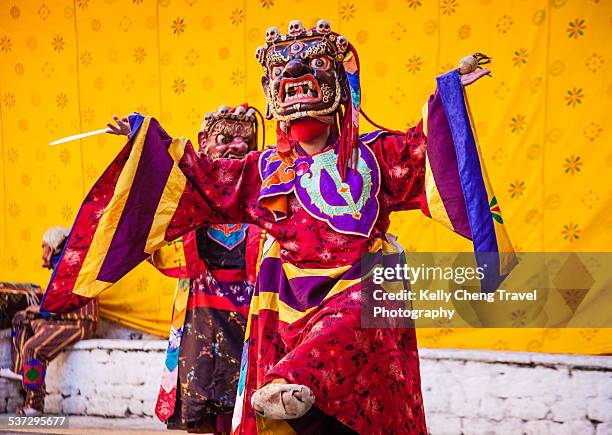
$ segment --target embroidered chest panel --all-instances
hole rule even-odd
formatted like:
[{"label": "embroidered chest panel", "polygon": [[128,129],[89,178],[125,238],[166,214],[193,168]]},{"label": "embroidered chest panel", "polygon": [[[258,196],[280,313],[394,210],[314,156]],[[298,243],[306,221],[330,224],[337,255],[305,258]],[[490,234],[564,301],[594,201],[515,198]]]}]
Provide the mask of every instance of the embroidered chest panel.
[{"label": "embroidered chest panel", "polygon": [[[348,169],[346,179],[342,180],[337,168],[337,150],[333,148],[311,156],[299,156],[289,159],[281,158],[275,150],[269,150],[263,153],[260,160],[260,171],[262,183],[259,199],[269,198],[294,192],[302,207],[315,218],[326,222],[331,228],[341,233],[358,235],[368,237],[373,228],[378,217],[379,210],[378,195],[380,187],[380,170],[374,154],[367,146],[359,142],[356,170],[352,168]],[[277,214],[277,220],[285,216]]]}]

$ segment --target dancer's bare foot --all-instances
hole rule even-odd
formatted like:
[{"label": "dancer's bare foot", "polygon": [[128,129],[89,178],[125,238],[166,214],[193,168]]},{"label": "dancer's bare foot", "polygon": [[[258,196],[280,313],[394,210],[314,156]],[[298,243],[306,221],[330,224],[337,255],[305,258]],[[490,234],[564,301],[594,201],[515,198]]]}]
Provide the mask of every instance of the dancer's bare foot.
[{"label": "dancer's bare foot", "polygon": [[295,419],[304,415],[312,406],[315,399],[314,395],[309,387],[303,385],[293,384],[289,384],[283,379],[279,379],[265,385],[255,392],[251,399],[251,403],[255,411],[264,417],[275,420]]}]

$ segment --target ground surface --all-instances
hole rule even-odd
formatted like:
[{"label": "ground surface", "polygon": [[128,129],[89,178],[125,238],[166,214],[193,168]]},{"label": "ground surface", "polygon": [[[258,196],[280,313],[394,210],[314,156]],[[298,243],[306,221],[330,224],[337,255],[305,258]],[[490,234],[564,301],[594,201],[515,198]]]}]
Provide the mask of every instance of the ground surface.
[{"label": "ground surface", "polygon": [[[69,428],[25,428],[17,429],[0,426],[0,433],[13,434],[59,434],[127,434],[131,435],[146,434],[157,434],[166,431],[166,427],[156,419],[150,418],[111,418],[87,416],[69,416]],[[0,414],[0,420],[5,421],[7,416],[12,414]]]}]

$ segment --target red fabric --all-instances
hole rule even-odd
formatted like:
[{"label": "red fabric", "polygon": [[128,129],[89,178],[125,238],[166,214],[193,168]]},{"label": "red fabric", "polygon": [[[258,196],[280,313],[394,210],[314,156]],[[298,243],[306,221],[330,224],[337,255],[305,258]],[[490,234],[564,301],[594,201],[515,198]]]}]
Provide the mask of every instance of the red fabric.
[{"label": "red fabric", "polygon": [[281,128],[279,123],[277,123],[276,133],[277,139],[276,147],[280,154],[288,153],[292,149],[292,145],[288,136]]},{"label": "red fabric", "polygon": [[[361,433],[417,433],[424,425],[418,381],[418,361],[413,330],[360,329],[359,292],[348,290],[325,302],[294,325],[278,325],[274,319],[275,313],[261,312],[252,325],[250,346],[257,346],[250,354],[257,356],[249,368],[249,377],[256,380],[247,385],[248,395],[265,380],[280,376],[305,383],[315,391],[318,407]],[[287,218],[276,221],[272,213],[257,204],[262,181],[259,172],[260,152],[251,152],[243,160],[223,159],[213,160],[197,156],[189,143],[179,165],[187,179],[187,185],[169,225],[165,239],[173,240],[203,225],[241,222],[259,225],[280,243],[280,261],[304,268],[328,268],[355,264],[388,229],[392,211],[423,208],[426,201],[424,186],[424,154],[414,152],[425,143],[425,138],[417,127],[404,135],[382,133],[368,145],[373,151],[380,167],[381,185],[378,197],[380,209],[377,221],[369,237],[338,233],[326,223],[311,216],[299,203],[292,193],[287,195]],[[246,420],[242,424],[247,432],[254,423],[250,400],[245,400]],[[379,382],[388,378],[390,382]]]},{"label": "red fabric", "polygon": [[229,282],[244,281],[246,278],[246,274],[245,270],[239,269],[210,269],[211,274],[216,280],[224,282]]},{"label": "red fabric", "polygon": [[183,247],[185,258],[187,265],[189,277],[195,277],[204,272],[207,268],[205,262],[201,259],[199,255],[195,231],[191,231],[183,236]]},{"label": "red fabric", "polygon": [[329,125],[315,118],[309,117],[292,120],[290,124],[289,134],[292,139],[299,142],[306,142],[311,140],[318,136],[322,135],[329,127]]},{"label": "red fabric", "polygon": [[160,387],[155,408],[155,414],[162,422],[166,422],[174,413],[174,406],[176,401],[176,397],[177,391],[176,387],[169,392],[165,391],[162,386]]},{"label": "red fabric", "polygon": [[247,278],[248,281],[254,284],[256,280],[257,269],[260,253],[260,247],[262,234],[262,230],[258,227],[254,225],[250,225],[248,229],[247,238],[246,253],[245,258]]},{"label": "red fabric", "polygon": [[[256,421],[249,402],[252,393],[267,382],[279,377],[311,387],[315,394],[317,407],[359,433],[379,434],[394,433],[427,434],[421,394],[416,341],[414,330],[390,329],[362,329],[358,288],[353,288],[327,301],[303,319],[291,325],[279,323],[277,313],[263,310],[251,320],[246,395],[240,433],[251,433]],[[283,262],[289,262],[303,268],[335,267],[356,262],[363,253],[370,249],[373,240],[384,236],[389,224],[389,216],[392,211],[421,208],[426,211],[426,198],[424,188],[424,157],[415,151],[426,142],[419,127],[409,131],[407,135],[381,134],[369,145],[376,155],[381,171],[381,190],[378,197],[381,209],[378,220],[370,238],[341,234],[309,215],[292,194],[288,199],[288,217],[280,222],[271,222],[264,218],[263,226],[281,245],[280,256]],[[379,382],[383,377],[390,382]]]},{"label": "red fabric", "polygon": [[195,295],[190,295],[187,308],[190,310],[199,307],[205,307],[222,310],[239,312],[241,314],[246,317],[248,315],[249,307],[248,305],[239,307],[233,304],[229,299],[225,297],[202,294],[193,294]]},{"label": "red fabric", "polygon": [[353,111],[353,107],[351,103],[346,105],[346,109],[343,117],[341,121],[341,131],[339,153],[338,151],[337,167],[342,178],[344,179],[349,166],[353,166],[357,163],[352,160],[353,152],[357,146],[357,131],[352,121]]}]

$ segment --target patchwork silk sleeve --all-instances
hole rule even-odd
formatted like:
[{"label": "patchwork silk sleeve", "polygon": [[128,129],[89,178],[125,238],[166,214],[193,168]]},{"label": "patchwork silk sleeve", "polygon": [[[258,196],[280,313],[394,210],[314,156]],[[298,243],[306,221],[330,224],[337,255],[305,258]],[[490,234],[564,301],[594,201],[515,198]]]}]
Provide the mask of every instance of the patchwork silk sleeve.
[{"label": "patchwork silk sleeve", "polygon": [[[383,184],[381,191],[387,196],[386,201],[390,206],[390,211],[421,209],[426,216],[430,217],[466,237],[471,237],[464,203],[462,186],[459,180],[459,167],[456,146],[457,140],[451,132],[451,121],[457,124],[456,116],[449,119],[443,98],[448,92],[444,95],[437,88],[422,108],[422,118],[415,127],[409,129],[405,134],[383,134],[371,144],[376,154],[380,165]],[[464,106],[463,94],[451,99],[453,106]],[[473,160],[478,160],[478,155],[469,157]]]},{"label": "patchwork silk sleeve", "polygon": [[516,258],[506,230],[500,207],[488,177],[482,157],[467,98],[458,72],[454,70],[437,78],[437,89],[424,106],[422,119],[416,127],[408,131],[405,136],[384,134],[372,143],[381,168],[383,202],[389,204],[391,211],[419,208],[429,217],[473,242],[478,265],[488,265],[486,276],[481,283],[481,290],[488,291],[494,289],[512,269],[516,263]]},{"label": "patchwork silk sleeve", "polygon": [[89,192],[80,209],[61,257],[41,303],[43,311],[64,312],[81,307],[113,284],[161,247],[203,225],[222,223],[250,223],[255,220],[260,182],[258,167],[259,153],[254,152],[242,160],[212,159],[198,157],[188,139],[170,137],[154,119],[136,114],[129,117],[132,133],[126,145]]}]

